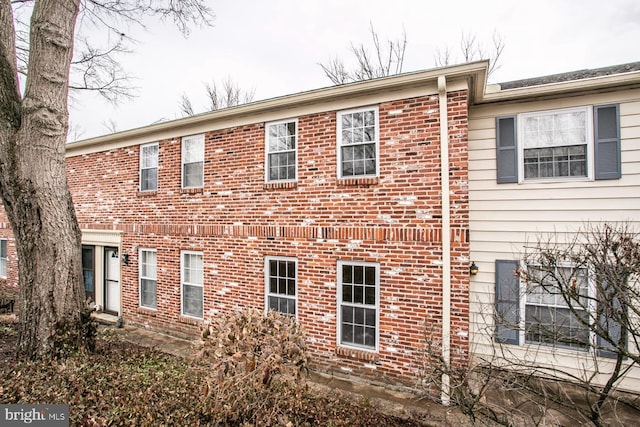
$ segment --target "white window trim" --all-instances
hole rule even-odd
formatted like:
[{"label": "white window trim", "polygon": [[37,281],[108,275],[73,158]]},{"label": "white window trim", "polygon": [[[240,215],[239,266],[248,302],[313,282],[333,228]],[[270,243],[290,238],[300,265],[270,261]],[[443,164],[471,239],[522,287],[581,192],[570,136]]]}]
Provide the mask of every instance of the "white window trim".
[{"label": "white window trim", "polygon": [[156,175],[156,188],[153,190],[142,190],[142,170],[153,169],[151,168],[142,168],[143,154],[143,148],[148,147],[154,146],[158,147],[156,161],[157,164],[155,168],[159,172],[159,144],[156,142],[152,143],[144,144],[140,145],[139,162],[139,192],[152,192],[158,190],[158,172]]},{"label": "white window trim", "polygon": [[[265,178],[265,183],[298,182],[299,171],[298,166],[298,155],[299,139],[298,118],[291,118],[293,119],[288,119],[270,122],[265,123],[265,156],[264,160]],[[290,123],[291,123],[292,121],[295,125],[295,147],[294,151],[295,159],[295,179],[277,179],[273,180],[269,179],[269,154],[271,154],[269,151],[269,126]]]},{"label": "white window trim", "polygon": [[[376,262],[348,261],[338,261],[336,274],[337,302],[336,344],[338,347],[356,349],[362,351],[374,353],[378,353],[380,346],[380,289],[381,285],[380,280],[380,264]],[[345,265],[371,267],[376,267],[376,287],[375,294],[376,302],[375,306],[376,314],[376,325],[375,348],[365,346],[361,346],[348,343],[342,343],[341,329],[342,323],[342,284],[342,266]],[[363,304],[357,304],[347,303],[354,306],[371,308],[371,305]]]},{"label": "white window trim", "polygon": [[[337,158],[336,171],[338,179],[349,179],[372,178],[379,177],[380,165],[380,131],[379,127],[380,119],[378,105],[363,107],[353,109],[338,111],[336,113],[336,154]],[[375,174],[366,175],[344,176],[342,174],[342,123],[341,117],[345,114],[368,111],[370,111],[373,110],[375,114],[375,145],[376,167]]]},{"label": "white window trim", "polygon": [[1,258],[4,262],[5,266],[4,270],[5,270],[3,275],[0,275],[0,278],[6,279],[8,276],[8,239],[4,238],[2,238],[1,240],[0,238],[0,242],[5,242],[5,248],[6,254],[5,252],[5,257]]},{"label": "white window trim", "polygon": [[[526,324],[527,288],[527,283],[520,281],[520,301],[519,314],[520,318],[519,333],[519,340],[521,347],[536,347],[541,349],[546,348],[571,353],[593,353],[597,345],[597,336],[589,329],[589,345],[586,349],[574,348],[555,343],[527,342],[526,337]],[[592,271],[588,268],[587,273],[588,307],[590,317],[595,313],[596,307],[595,295],[596,289],[593,279]],[[570,268],[575,267],[568,263],[559,263],[555,268]],[[526,272],[527,268],[527,264],[521,263],[520,268]],[[547,307],[563,307],[556,305],[543,305]],[[540,304],[534,304],[541,306]]]},{"label": "white window trim", "polygon": [[[139,293],[139,307],[149,310],[157,310],[158,294],[157,266],[157,250],[148,248],[139,248],[138,255],[139,269],[138,267],[139,273],[138,287]],[[152,307],[148,306],[142,304],[142,279],[152,279],[142,275],[142,252],[151,252],[156,253],[156,275],[155,279],[156,285],[156,307]]]},{"label": "white window trim", "polygon": [[[517,126],[518,174],[518,180],[519,184],[526,183],[557,182],[580,181],[594,181],[594,139],[593,106],[583,106],[581,107],[576,107],[519,113],[517,116]],[[586,163],[587,171],[587,177],[561,177],[539,178],[531,178],[525,179],[524,174],[524,142],[521,137],[524,133],[524,118],[559,113],[573,112],[572,111],[585,111],[586,141],[587,149],[586,151],[587,159]]]},{"label": "white window trim", "polygon": [[[204,134],[198,134],[194,135],[184,136],[181,139],[181,188],[184,189],[203,188],[205,179],[204,174],[205,152],[205,145],[206,143]],[[202,184],[198,186],[186,187],[184,185],[185,146],[185,141],[196,139],[201,139],[202,143],[201,155],[202,161],[202,174],[203,172]]]},{"label": "white window trim", "polygon": [[[204,254],[202,251],[198,251],[182,250],[180,253],[180,302],[181,310],[180,312],[181,316],[195,319],[202,320],[204,317],[205,298],[204,293]],[[202,296],[202,304],[203,310],[202,317],[193,316],[184,312],[184,296],[183,287],[185,284],[196,287],[200,287],[203,289]],[[185,255],[199,255],[202,257],[203,265],[203,285],[198,284],[186,283],[184,279],[184,259]]]},{"label": "white window trim", "polygon": [[292,299],[294,299],[295,303],[295,317],[297,320],[299,311],[298,308],[299,280],[298,274],[299,272],[298,265],[298,261],[296,257],[292,257],[266,256],[264,260],[264,273],[265,295],[264,306],[265,304],[265,312],[269,311],[269,304],[268,300],[270,296],[273,296],[283,298],[291,298],[289,295],[275,294],[270,293],[269,288],[269,281],[270,277],[269,264],[270,261],[283,261],[294,262],[295,266],[295,277],[296,283],[295,290],[295,294]]}]

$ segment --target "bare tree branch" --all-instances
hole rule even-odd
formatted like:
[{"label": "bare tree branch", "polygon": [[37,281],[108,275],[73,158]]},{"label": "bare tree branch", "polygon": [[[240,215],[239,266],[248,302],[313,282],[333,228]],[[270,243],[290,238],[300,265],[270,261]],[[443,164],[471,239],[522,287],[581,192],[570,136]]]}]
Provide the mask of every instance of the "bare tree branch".
[{"label": "bare tree branch", "polygon": [[[206,95],[208,100],[207,111],[214,111],[219,109],[231,107],[251,102],[254,99],[255,89],[243,90],[229,75],[219,86],[214,80],[210,83],[204,83]],[[184,116],[190,116],[195,114],[191,101],[184,93],[180,101],[180,107],[181,111]]]},{"label": "bare tree branch", "polygon": [[369,48],[362,43],[358,44],[351,43],[349,48],[352,55],[356,62],[355,67],[349,72],[343,61],[337,58],[331,60],[327,63],[318,63],[326,75],[335,85],[351,82],[365,80],[402,73],[402,70],[407,42],[406,32],[403,30],[401,38],[396,40],[391,40],[381,43],[379,36],[372,23],[370,23],[370,33],[373,46],[373,53],[370,53]]},{"label": "bare tree branch", "polygon": [[[469,62],[485,59],[489,59],[490,63],[488,70],[488,75],[491,76],[500,66],[500,59],[504,49],[505,45],[502,35],[495,30],[492,36],[492,43],[488,52],[485,46],[479,41],[477,35],[472,33],[466,33],[463,31],[460,38],[460,53],[461,57],[460,62]],[[445,46],[443,50],[437,48],[434,57],[434,63],[436,67],[446,67],[460,61],[452,51],[449,46]]]}]

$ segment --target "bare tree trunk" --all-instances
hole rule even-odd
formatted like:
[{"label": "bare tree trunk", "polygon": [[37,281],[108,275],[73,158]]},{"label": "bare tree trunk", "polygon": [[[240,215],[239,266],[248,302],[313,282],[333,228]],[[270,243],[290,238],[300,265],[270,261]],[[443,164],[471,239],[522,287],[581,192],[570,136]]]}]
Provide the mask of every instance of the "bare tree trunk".
[{"label": "bare tree trunk", "polygon": [[80,245],[81,237],[66,179],[65,160],[65,148],[68,125],[67,101],[70,65],[73,51],[73,35],[80,0],[39,0],[35,2],[31,23],[29,66],[26,89],[22,100],[15,75],[15,42],[10,41],[13,36],[10,0],[0,0],[0,87],[0,116],[0,188],[5,208],[15,236],[18,259],[20,298],[20,319],[18,355],[32,359],[63,354],[85,348],[91,344],[84,303]]}]

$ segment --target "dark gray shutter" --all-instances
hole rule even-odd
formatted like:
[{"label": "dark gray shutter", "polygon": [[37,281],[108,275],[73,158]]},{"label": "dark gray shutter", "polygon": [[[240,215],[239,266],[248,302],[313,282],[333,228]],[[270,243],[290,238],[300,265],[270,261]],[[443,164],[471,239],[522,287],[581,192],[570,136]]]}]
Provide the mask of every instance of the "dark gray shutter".
[{"label": "dark gray shutter", "polygon": [[500,117],[496,118],[496,135],[497,183],[514,183],[518,181],[517,170],[518,170],[517,155],[516,116],[509,116],[507,117]]},{"label": "dark gray shutter", "polygon": [[[617,319],[627,317],[622,310],[626,310],[626,304],[621,303],[619,293],[614,289],[609,289],[606,285],[601,285],[604,296],[600,294],[600,299],[606,302],[599,303],[598,312],[599,318],[598,322],[600,327],[607,331],[611,340],[616,343],[621,341],[622,335],[622,327]],[[609,341],[604,339],[599,335],[597,335],[597,354],[602,357],[617,358],[617,353],[616,346]],[[626,349],[626,335],[623,340]]]},{"label": "dark gray shutter", "polygon": [[621,152],[620,139],[619,106],[617,105],[594,106],[594,142],[595,180],[618,179],[621,177]]},{"label": "dark gray shutter", "polygon": [[495,295],[495,319],[496,329],[495,340],[500,343],[519,344],[520,329],[519,331],[520,316],[519,303],[520,297],[519,286],[520,288],[519,276],[515,273],[519,268],[519,262],[512,260],[496,260],[495,267],[496,290]]}]

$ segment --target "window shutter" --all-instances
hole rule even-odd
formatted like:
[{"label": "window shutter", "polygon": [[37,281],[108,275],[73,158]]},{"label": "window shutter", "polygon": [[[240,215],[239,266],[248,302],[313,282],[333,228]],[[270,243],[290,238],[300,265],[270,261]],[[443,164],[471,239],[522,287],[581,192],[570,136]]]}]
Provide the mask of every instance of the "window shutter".
[{"label": "window shutter", "polygon": [[[614,294],[617,292],[613,291],[608,295],[601,295],[600,297],[607,301],[601,304],[598,311],[599,315],[599,324],[603,329],[608,331],[609,336],[613,342],[620,342],[622,335],[622,325],[614,319],[621,316],[621,300]],[[617,351],[615,345],[598,335],[597,338],[597,352],[598,356],[612,358],[617,358]],[[606,287],[604,287],[604,294],[608,293]],[[627,341],[625,336],[624,341]]]},{"label": "window shutter", "polygon": [[507,117],[498,117],[496,120],[496,147],[497,151],[496,155],[497,163],[497,183],[514,183],[518,181],[517,172],[518,168],[517,159],[516,116],[509,116]]},{"label": "window shutter", "polygon": [[595,162],[595,180],[618,179],[621,177],[621,148],[620,139],[619,106],[617,105],[594,106],[594,130],[595,136],[594,140],[595,152],[594,156]]},{"label": "window shutter", "polygon": [[519,302],[520,298],[519,285],[520,287],[519,278],[515,273],[519,266],[519,262],[512,260],[496,260],[495,269],[496,288],[495,297],[495,315],[496,333],[495,338],[496,342],[512,344],[519,344],[520,331],[519,329],[520,317]]}]

